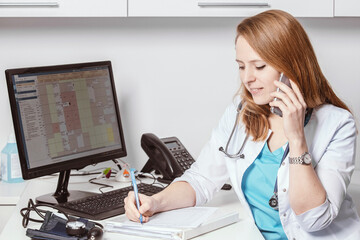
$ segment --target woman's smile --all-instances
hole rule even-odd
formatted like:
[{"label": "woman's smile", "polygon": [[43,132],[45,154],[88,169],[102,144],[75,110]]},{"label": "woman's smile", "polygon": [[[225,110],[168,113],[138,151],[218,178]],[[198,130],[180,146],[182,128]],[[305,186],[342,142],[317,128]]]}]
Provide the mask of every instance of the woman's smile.
[{"label": "woman's smile", "polygon": [[258,95],[262,93],[263,88],[262,87],[260,88],[250,88],[250,93],[254,96]]}]

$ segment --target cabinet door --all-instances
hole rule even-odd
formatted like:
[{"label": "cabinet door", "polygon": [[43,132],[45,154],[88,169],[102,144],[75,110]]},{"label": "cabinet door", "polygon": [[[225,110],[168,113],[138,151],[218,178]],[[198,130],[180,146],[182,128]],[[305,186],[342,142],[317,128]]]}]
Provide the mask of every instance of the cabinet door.
[{"label": "cabinet door", "polygon": [[22,0],[5,0],[7,1],[0,0],[0,17],[123,17],[127,16],[127,0],[103,0],[99,1],[93,0]]},{"label": "cabinet door", "polygon": [[335,17],[359,17],[360,15],[360,1],[358,0],[333,0],[335,1],[334,12]]},{"label": "cabinet door", "polygon": [[288,12],[296,17],[333,17],[333,0],[304,0],[302,1],[296,0],[217,0],[128,0],[128,16],[193,16],[217,16],[242,17],[251,16],[263,11],[270,9],[280,9]]}]

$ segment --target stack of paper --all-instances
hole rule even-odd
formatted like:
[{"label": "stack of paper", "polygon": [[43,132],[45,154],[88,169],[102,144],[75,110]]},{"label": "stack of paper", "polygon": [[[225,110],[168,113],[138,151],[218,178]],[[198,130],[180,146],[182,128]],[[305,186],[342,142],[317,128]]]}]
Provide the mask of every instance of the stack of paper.
[{"label": "stack of paper", "polygon": [[225,213],[219,209],[211,207],[193,207],[189,208],[186,208],[169,211],[157,214],[150,218],[149,223],[142,224],[129,221],[130,220],[120,221],[114,220],[105,224],[105,231],[114,232],[125,234],[162,239],[189,239],[194,237],[230,224],[238,221],[239,217],[237,212]]},{"label": "stack of paper", "polygon": [[183,236],[183,231],[179,229],[163,228],[151,227],[144,225],[140,226],[136,226],[128,224],[116,222],[109,222],[105,224],[105,231],[118,233],[138,236],[145,237],[149,237],[159,239],[170,239],[179,240],[184,239]]}]

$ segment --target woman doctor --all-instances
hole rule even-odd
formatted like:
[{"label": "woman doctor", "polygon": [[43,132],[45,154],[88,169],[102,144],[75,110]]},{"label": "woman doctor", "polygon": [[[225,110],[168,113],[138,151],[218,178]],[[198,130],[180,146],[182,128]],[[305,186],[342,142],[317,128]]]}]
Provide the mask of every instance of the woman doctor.
[{"label": "woman doctor", "polygon": [[[314,51],[306,33],[298,21],[289,14],[279,10],[271,10],[243,20],[237,27],[236,46],[236,58],[242,83],[235,102],[227,108],[217,127],[213,132],[210,140],[202,150],[198,159],[182,177],[178,178],[163,191],[150,197],[140,194],[141,208],[137,211],[133,191],[125,200],[126,217],[134,221],[139,221],[140,213],[144,215],[144,223],[155,213],[180,208],[203,204],[211,200],[213,196],[229,178],[240,201],[254,220],[265,239],[360,239],[360,221],[347,190],[354,169],[355,153],[356,128],[354,119],[348,108],[334,93],[319,67]],[[282,72],[290,79],[291,87],[278,81]],[[283,112],[281,117],[271,112],[271,107],[277,107]]]}]

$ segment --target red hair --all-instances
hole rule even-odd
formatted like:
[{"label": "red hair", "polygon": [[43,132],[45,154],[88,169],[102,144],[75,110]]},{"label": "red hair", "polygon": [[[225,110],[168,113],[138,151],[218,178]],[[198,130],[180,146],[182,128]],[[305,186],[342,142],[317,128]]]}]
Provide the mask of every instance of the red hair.
[{"label": "red hair", "polygon": [[[235,43],[241,35],[264,61],[290,78],[299,88],[303,96],[308,108],[314,108],[323,104],[328,103],[347,110],[350,112],[349,108],[337,97],[321,70],[311,43],[305,31],[299,22],[292,16],[284,11],[276,10],[270,10],[245,19],[238,25]],[[265,140],[270,127],[267,119],[270,114],[270,109],[269,105],[257,105],[253,100],[251,95],[246,89],[242,83],[238,93],[242,99],[246,102],[241,114],[241,119],[246,127],[246,132],[253,136],[254,141]]]}]

